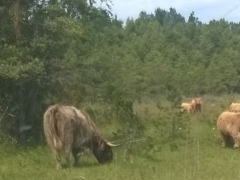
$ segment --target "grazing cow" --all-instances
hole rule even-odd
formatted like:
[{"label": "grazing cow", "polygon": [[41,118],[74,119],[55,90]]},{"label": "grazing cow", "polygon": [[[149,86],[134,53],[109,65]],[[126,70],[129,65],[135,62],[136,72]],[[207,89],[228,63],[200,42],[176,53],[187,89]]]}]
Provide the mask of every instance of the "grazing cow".
[{"label": "grazing cow", "polygon": [[221,114],[218,118],[217,123],[217,127],[220,134],[223,140],[222,145],[224,147],[230,143],[234,143],[234,148],[238,148],[240,144],[240,113],[237,113],[225,111],[226,112],[221,113]]},{"label": "grazing cow", "polygon": [[229,110],[231,112],[240,112],[240,103],[231,103]]},{"label": "grazing cow", "polygon": [[187,114],[189,114],[193,112],[192,105],[189,103],[182,103],[181,106],[181,112],[185,112],[185,111],[189,113]]},{"label": "grazing cow", "polygon": [[202,98],[196,98],[192,99],[191,103],[193,111],[194,112],[201,112],[202,100]]},{"label": "grazing cow", "polygon": [[86,149],[91,149],[99,163],[110,162],[113,158],[113,153],[111,147],[115,145],[103,139],[95,125],[88,114],[81,110],[76,108],[73,106],[53,105],[48,108],[45,113],[43,122],[46,139],[49,145],[52,149],[55,157],[57,161],[57,168],[61,167],[60,156],[61,150],[65,153],[68,166],[72,167],[73,164],[72,159],[73,155],[75,165],[77,165],[79,155]]}]

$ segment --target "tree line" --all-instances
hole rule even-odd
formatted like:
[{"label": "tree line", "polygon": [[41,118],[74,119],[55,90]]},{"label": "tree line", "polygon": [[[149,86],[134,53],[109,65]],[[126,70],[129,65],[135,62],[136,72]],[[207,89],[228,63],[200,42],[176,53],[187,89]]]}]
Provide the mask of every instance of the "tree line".
[{"label": "tree line", "polygon": [[38,142],[41,138],[42,124],[42,115],[47,106],[54,103],[68,103],[76,105],[86,102],[94,103],[99,102],[113,104],[120,101],[134,101],[144,96],[167,95],[170,91],[175,91],[185,96],[193,96],[207,94],[240,93],[240,68],[238,64],[240,55],[240,23],[229,22],[224,19],[218,21],[212,20],[207,24],[202,23],[192,12],[187,20],[173,8],[166,10],[157,7],[154,12],[149,14],[144,11],[140,12],[137,19],[128,18],[125,24],[111,13],[111,0],[101,0],[110,8],[106,9],[97,7],[95,1],[79,0],[14,0],[10,1],[4,0],[0,3],[0,119],[1,136],[8,134],[15,137],[20,141],[24,140],[26,134],[22,134],[20,129],[27,124],[34,130],[31,134]]}]

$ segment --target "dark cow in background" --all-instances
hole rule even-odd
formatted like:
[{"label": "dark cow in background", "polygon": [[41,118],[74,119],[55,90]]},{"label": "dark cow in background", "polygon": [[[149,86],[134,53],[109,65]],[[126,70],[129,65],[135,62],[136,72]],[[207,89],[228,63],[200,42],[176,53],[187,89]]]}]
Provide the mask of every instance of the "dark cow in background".
[{"label": "dark cow in background", "polygon": [[99,163],[110,162],[113,158],[113,153],[111,147],[115,145],[103,139],[95,125],[88,114],[83,111],[78,109],[73,106],[54,105],[49,107],[46,111],[44,115],[44,119],[43,123],[44,127],[44,131],[47,141],[49,145],[52,149],[55,157],[57,161],[57,168],[61,167],[61,161],[60,154],[62,150],[65,153],[67,162],[69,167],[72,167],[73,163],[72,159],[72,155],[74,159],[76,165],[78,162],[78,158],[82,151],[87,148],[91,149]]},{"label": "dark cow in background", "polygon": [[195,112],[201,112],[202,102],[202,98],[193,98],[191,102],[192,108],[194,113]]},{"label": "dark cow in background", "polygon": [[222,145],[224,147],[229,144],[232,143],[234,144],[234,148],[238,148],[240,144],[240,113],[237,113],[225,111],[226,112],[221,113],[221,114],[218,118],[217,123],[217,127],[220,134],[223,140]]}]

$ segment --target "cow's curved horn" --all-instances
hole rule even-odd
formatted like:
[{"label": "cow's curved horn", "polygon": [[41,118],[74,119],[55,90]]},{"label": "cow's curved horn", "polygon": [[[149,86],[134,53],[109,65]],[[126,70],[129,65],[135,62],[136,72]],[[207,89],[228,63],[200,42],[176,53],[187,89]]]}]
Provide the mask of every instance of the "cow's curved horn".
[{"label": "cow's curved horn", "polygon": [[110,142],[106,142],[106,144],[112,147],[116,147],[121,145],[119,144],[114,144]]}]

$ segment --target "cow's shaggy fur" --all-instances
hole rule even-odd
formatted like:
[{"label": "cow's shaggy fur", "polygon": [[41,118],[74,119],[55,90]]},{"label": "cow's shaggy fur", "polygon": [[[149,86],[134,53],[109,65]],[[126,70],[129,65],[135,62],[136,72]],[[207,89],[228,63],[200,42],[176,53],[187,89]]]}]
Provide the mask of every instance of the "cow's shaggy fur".
[{"label": "cow's shaggy fur", "polygon": [[98,130],[88,114],[81,110],[76,108],[73,106],[54,105],[49,107],[46,111],[44,115],[44,119],[43,123],[44,127],[44,131],[47,141],[49,145],[52,149],[54,153],[55,158],[57,161],[57,168],[61,167],[60,156],[61,151],[65,152],[67,162],[69,167],[73,166],[72,155],[74,159],[76,165],[78,162],[78,158],[84,149],[88,148],[92,150],[95,156],[99,163],[103,163],[111,161],[113,158],[113,154],[111,148],[112,144],[102,138]]},{"label": "cow's shaggy fur", "polygon": [[185,110],[188,114],[193,113],[193,109],[191,103],[182,103],[181,106],[181,112],[185,112]]},{"label": "cow's shaggy fur", "polygon": [[238,148],[240,144],[240,113],[237,113],[225,111],[226,112],[220,113],[222,114],[218,117],[217,126],[218,130],[222,138],[223,142],[222,141],[222,146],[225,147],[226,145],[230,145],[232,143],[234,144],[234,148]]}]

